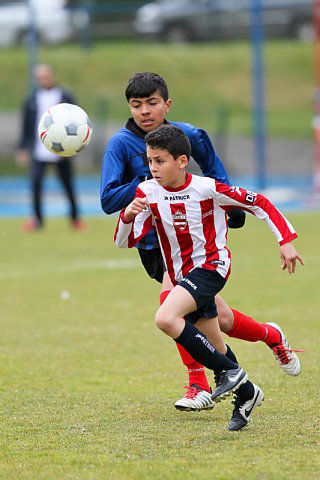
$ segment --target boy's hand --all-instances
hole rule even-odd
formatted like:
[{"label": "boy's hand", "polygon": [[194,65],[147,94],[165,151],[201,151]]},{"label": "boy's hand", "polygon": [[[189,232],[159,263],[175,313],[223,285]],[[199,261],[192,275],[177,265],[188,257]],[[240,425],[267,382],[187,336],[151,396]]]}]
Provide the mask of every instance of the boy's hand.
[{"label": "boy's hand", "polygon": [[129,221],[133,220],[134,217],[138,214],[144,210],[148,208],[149,204],[148,203],[147,198],[141,198],[137,197],[129,204],[125,210],[124,215],[124,220]]},{"label": "boy's hand", "polygon": [[290,242],[280,246],[281,267],[284,271],[287,268],[290,275],[294,273],[295,272],[296,260],[299,260],[302,266],[304,263],[302,259],[291,242]]}]

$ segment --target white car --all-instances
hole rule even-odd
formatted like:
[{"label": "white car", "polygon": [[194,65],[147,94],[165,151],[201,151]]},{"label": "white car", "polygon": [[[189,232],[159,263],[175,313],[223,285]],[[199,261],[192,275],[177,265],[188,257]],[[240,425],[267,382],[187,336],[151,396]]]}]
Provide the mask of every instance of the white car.
[{"label": "white car", "polygon": [[62,0],[13,0],[6,0],[0,4],[0,47],[7,47],[25,42],[30,22],[30,10],[32,13],[32,23],[35,27],[39,41],[48,44],[54,45],[68,40],[72,38],[74,34],[74,26],[71,9],[66,8],[66,2]]},{"label": "white car", "polygon": [[[175,42],[246,38],[250,37],[251,21],[250,10],[252,10],[253,4],[252,0],[155,0],[151,3],[146,4],[137,10],[134,25],[135,30],[141,37]],[[282,37],[291,37],[310,41],[312,37],[312,0],[261,0],[262,14],[262,20],[265,36],[273,38]]]}]

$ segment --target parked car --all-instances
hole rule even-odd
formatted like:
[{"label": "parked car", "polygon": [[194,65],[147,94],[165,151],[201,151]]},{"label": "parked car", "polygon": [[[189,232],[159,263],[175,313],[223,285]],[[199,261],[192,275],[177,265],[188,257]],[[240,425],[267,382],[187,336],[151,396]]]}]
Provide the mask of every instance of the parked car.
[{"label": "parked car", "polygon": [[[143,38],[162,40],[172,42],[247,38],[250,34],[251,17],[250,12],[252,0],[160,0],[144,5],[137,11],[134,23],[135,32]],[[264,33],[266,37],[294,37],[303,40],[312,40],[312,0],[262,0],[262,14]]]},{"label": "parked car", "polygon": [[[48,44],[56,44],[73,38],[76,28],[76,24],[74,20],[73,10],[67,8],[67,2],[62,0],[32,0],[32,10],[34,13],[34,21],[39,41]],[[29,17],[28,2],[21,0],[6,0],[0,4],[0,47],[6,47],[25,42],[29,23]]]}]

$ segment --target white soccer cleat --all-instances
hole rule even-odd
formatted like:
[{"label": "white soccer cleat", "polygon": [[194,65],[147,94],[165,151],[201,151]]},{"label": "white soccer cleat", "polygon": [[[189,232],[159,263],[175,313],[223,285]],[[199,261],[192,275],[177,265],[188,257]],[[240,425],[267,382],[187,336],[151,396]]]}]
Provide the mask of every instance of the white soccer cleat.
[{"label": "white soccer cleat", "polygon": [[288,375],[295,376],[299,375],[301,370],[300,362],[297,356],[294,352],[303,352],[303,350],[292,350],[290,346],[279,325],[269,322],[271,323],[266,323],[279,331],[281,338],[281,340],[279,344],[270,347],[279,365]]},{"label": "white soccer cleat", "polygon": [[212,392],[208,392],[205,390],[203,390],[195,384],[190,385],[192,386],[184,387],[187,391],[184,397],[179,400],[175,403],[175,408],[182,411],[195,411],[208,410],[214,408],[214,402],[211,398]]}]

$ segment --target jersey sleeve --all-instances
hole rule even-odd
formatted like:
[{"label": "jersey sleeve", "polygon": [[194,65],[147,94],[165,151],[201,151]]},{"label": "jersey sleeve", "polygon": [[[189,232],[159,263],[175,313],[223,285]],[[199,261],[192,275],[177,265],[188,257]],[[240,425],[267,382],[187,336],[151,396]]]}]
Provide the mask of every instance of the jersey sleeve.
[{"label": "jersey sleeve", "polygon": [[285,217],[266,197],[261,194],[252,192],[239,187],[232,187],[215,181],[216,189],[216,200],[223,209],[227,212],[230,208],[239,207],[253,214],[258,218],[265,220],[269,227],[276,237],[280,245],[282,245],[291,241],[298,237],[293,227]]},{"label": "jersey sleeve", "polygon": [[137,176],[127,183],[123,183],[127,164],[127,154],[124,143],[115,137],[112,137],[109,142],[104,152],[101,175],[100,194],[101,207],[106,214],[111,214],[125,208],[134,198],[137,187],[142,180],[142,178]]},{"label": "jersey sleeve", "polygon": [[[131,248],[135,246],[143,236],[144,236],[153,228],[154,224],[152,212],[149,206],[146,209],[137,215],[135,217],[132,221],[128,222],[124,219],[124,213],[125,209],[122,209],[120,213],[114,236],[114,241],[116,245],[120,248]],[[146,197],[145,193],[139,188],[137,188],[135,198],[139,197],[141,198]]]}]

